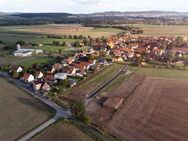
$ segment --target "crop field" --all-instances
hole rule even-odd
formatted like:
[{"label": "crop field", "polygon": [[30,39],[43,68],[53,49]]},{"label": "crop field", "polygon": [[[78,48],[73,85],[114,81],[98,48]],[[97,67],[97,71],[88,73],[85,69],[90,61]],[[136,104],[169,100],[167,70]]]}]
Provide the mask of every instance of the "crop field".
[{"label": "crop field", "polygon": [[0,78],[0,129],[0,140],[8,141],[12,141],[15,140],[21,136],[47,120],[51,114],[51,113],[47,106],[39,102],[31,97],[23,91],[9,82],[2,78]]},{"label": "crop field", "polygon": [[134,67],[130,67],[130,70],[134,72],[135,74],[142,75],[157,77],[170,78],[177,79],[188,80],[188,71],[177,70],[163,69],[150,68]]},{"label": "crop field", "polygon": [[51,126],[38,137],[34,140],[39,141],[92,141],[94,140],[87,135],[81,131],[76,127],[73,125],[69,123],[63,122],[65,123],[60,122],[56,124]]},{"label": "crop field", "polygon": [[168,36],[181,36],[188,37],[188,26],[184,26],[168,25],[147,25],[141,24],[137,25],[138,24],[132,26],[140,27],[144,30],[144,34],[142,35],[153,36],[163,36],[161,35]]},{"label": "crop field", "polygon": [[56,25],[51,24],[53,25],[46,25],[28,26],[8,26],[2,27],[1,26],[0,31],[6,32],[5,33],[9,32],[16,33],[22,33],[29,34],[27,33],[46,35],[52,34],[57,35],[79,35],[90,36],[88,35],[95,37],[107,36],[118,33],[124,31],[122,30],[111,28],[98,28],[88,27],[84,27],[78,24],[60,24]]},{"label": "crop field", "polygon": [[108,128],[112,134],[124,140],[145,141],[159,141],[163,140],[167,141],[176,140],[187,140],[188,136],[187,131],[188,133],[188,113],[187,109],[188,103],[188,92],[187,94],[188,89],[187,84],[188,86],[188,81],[182,80],[171,79],[150,77],[146,77],[143,81],[142,84],[137,87],[132,95],[125,102],[121,109],[119,109],[108,124]]}]

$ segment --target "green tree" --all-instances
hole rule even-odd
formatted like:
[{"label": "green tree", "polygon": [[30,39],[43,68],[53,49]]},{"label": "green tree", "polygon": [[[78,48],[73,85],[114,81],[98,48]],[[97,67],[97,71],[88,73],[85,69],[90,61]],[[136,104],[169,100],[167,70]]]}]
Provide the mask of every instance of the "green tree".
[{"label": "green tree", "polygon": [[38,70],[39,68],[39,67],[37,63],[34,63],[32,66],[33,69]]},{"label": "green tree", "polygon": [[60,45],[60,42],[58,41],[53,41],[53,45],[58,46]]},{"label": "green tree", "polygon": [[81,101],[77,101],[73,102],[70,106],[71,111],[73,115],[81,120],[85,123],[89,123],[91,121],[90,117],[86,115],[86,112],[84,103]]},{"label": "green tree", "polygon": [[15,71],[14,71],[12,75],[12,77],[16,79],[19,78],[19,73]]},{"label": "green tree", "polygon": [[63,54],[63,50],[61,49],[59,49],[59,54]]},{"label": "green tree", "polygon": [[168,62],[170,63],[174,60],[175,56],[175,53],[173,51],[169,51],[167,54]]},{"label": "green tree", "polygon": [[175,41],[176,41],[176,45],[177,47],[181,47],[184,42],[184,41],[183,37],[178,36]]}]

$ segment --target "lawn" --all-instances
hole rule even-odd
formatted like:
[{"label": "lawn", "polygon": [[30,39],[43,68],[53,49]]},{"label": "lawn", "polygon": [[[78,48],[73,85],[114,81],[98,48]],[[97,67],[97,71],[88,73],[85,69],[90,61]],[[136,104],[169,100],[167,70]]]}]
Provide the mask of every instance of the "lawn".
[{"label": "lawn", "polygon": [[44,122],[50,118],[51,113],[48,107],[37,100],[33,98],[23,91],[8,81],[2,78],[0,78],[0,127],[0,140],[8,141],[12,141],[15,140],[24,134],[36,127]]},{"label": "lawn", "polygon": [[113,77],[123,66],[123,64],[113,64],[109,66],[105,66],[107,67],[101,69],[100,71],[93,74],[92,74],[85,79],[80,82],[74,87],[70,90],[71,95],[70,96],[74,98],[72,99],[84,98],[82,97],[88,96],[92,93],[91,92],[98,88],[100,86],[107,81]]},{"label": "lawn", "polygon": [[141,27],[144,31],[144,34],[142,35],[153,36],[159,36],[163,35],[168,36],[183,36],[188,37],[188,26],[185,26],[181,25],[183,26],[173,25],[152,25],[138,24],[140,25],[136,24],[131,26]]},{"label": "lawn", "polygon": [[87,78],[81,86],[80,84],[80,88],[85,87],[83,88],[87,88],[91,86],[91,85],[95,85],[100,84],[108,80],[109,80],[109,79],[113,74],[118,72],[123,66],[122,64],[112,64],[112,65],[105,68],[101,71],[95,74],[90,77]]},{"label": "lawn", "polygon": [[132,71],[136,74],[149,76],[156,77],[172,78],[177,79],[188,79],[188,71],[175,70],[167,69],[162,69],[150,68],[134,67],[129,67],[131,71]]},{"label": "lawn", "polygon": [[36,49],[41,49],[45,51],[59,51],[60,49],[64,51],[65,52],[70,52],[75,51],[86,50],[90,48],[88,47],[68,47],[58,46],[47,45],[40,47],[36,47]]},{"label": "lawn", "polygon": [[35,57],[25,58],[22,62],[21,60],[15,64],[20,65],[26,67],[24,68],[32,67],[33,64],[37,63],[38,65],[49,64],[53,63],[55,60],[54,58],[41,56],[37,56]]}]

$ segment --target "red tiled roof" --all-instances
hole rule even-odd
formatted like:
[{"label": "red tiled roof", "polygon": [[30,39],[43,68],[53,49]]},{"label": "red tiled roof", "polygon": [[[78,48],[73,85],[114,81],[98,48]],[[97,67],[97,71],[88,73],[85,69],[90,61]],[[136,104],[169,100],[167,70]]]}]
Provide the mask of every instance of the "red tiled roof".
[{"label": "red tiled roof", "polygon": [[29,73],[25,73],[22,78],[25,80],[29,80],[28,79],[30,75]]}]

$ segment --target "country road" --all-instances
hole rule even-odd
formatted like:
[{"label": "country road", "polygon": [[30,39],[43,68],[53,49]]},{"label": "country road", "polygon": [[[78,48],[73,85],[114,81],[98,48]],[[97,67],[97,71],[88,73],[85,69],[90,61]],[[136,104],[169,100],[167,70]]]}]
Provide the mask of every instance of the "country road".
[{"label": "country road", "polygon": [[56,112],[55,116],[39,126],[33,130],[19,138],[18,141],[26,141],[28,140],[41,131],[55,122],[59,119],[62,118],[68,118],[72,116],[69,110],[67,110],[63,109],[63,108],[52,101],[51,101],[45,97],[44,97],[40,94],[35,94],[33,90],[28,88],[27,85],[19,80],[12,79],[8,74],[4,72],[0,72],[0,76],[5,78],[9,80],[9,81],[13,83],[22,89],[27,92],[31,95],[38,99],[42,102],[46,104],[55,110]]},{"label": "country road", "polygon": [[85,100],[85,105],[86,105],[96,97],[101,90],[102,90],[113,81],[119,76],[123,73],[126,73],[128,68],[128,65],[123,65],[125,66],[110,79],[104,83],[99,87],[90,93],[89,95]]},{"label": "country road", "polygon": [[[38,99],[42,102],[46,104],[55,110],[56,112],[55,116],[44,123],[40,125],[36,128],[24,135],[20,138],[19,137],[18,141],[26,141],[30,139],[35,135],[43,130],[58,120],[58,119],[63,118],[70,118],[72,115],[70,111],[71,110],[66,110],[64,109],[60,106],[54,102],[45,97],[41,96],[43,95],[39,93],[37,94],[25,83],[19,80],[13,79],[12,79],[10,75],[9,75],[5,72],[0,72],[0,76],[5,78],[19,87],[31,95]],[[123,73],[126,73],[127,71],[128,66],[126,64],[122,69],[115,74],[112,78],[96,89],[92,92],[91,93],[85,100],[85,105],[86,105],[97,96],[100,91],[102,90],[113,81]]]}]

